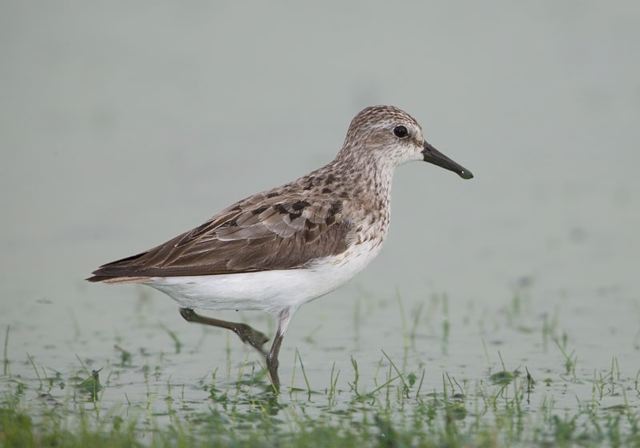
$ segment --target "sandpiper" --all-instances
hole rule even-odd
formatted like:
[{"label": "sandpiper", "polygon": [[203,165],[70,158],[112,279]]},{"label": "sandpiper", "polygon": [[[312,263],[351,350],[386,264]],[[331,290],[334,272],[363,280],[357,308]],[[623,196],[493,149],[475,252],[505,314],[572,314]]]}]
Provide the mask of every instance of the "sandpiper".
[{"label": "sandpiper", "polygon": [[[421,126],[409,114],[394,106],[374,106],[363,109],[351,122],[344,143],[334,160],[322,167],[285,185],[252,195],[226,208],[201,225],[147,251],[99,267],[88,280],[92,282],[144,284],[164,292],[179,304],[182,317],[188,321],[230,329],[265,357],[268,372],[275,389],[279,389],[278,354],[289,323],[296,310],[303,304],[326,294],[342,285],[363,269],[379,253],[388,231],[390,216],[390,194],[394,169],[407,161],[426,161],[454,172],[464,179],[473,178],[472,173],[438,151],[425,140]],[[193,309],[214,310],[261,310],[274,314],[278,320],[278,327],[270,351],[262,348],[269,338],[246,324],[215,319],[197,314]]]}]

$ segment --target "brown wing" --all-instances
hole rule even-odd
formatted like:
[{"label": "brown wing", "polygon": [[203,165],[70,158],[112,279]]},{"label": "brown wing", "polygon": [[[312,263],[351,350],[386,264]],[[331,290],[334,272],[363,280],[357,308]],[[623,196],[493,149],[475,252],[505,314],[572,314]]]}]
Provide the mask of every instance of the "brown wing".
[{"label": "brown wing", "polygon": [[267,270],[300,268],[313,259],[338,254],[346,250],[348,236],[351,225],[342,215],[342,202],[320,199],[275,197],[270,199],[262,195],[259,201],[245,201],[225,210],[202,225],[146,252],[103,265],[95,271],[88,281],[102,281],[119,278],[206,275],[252,272]]}]

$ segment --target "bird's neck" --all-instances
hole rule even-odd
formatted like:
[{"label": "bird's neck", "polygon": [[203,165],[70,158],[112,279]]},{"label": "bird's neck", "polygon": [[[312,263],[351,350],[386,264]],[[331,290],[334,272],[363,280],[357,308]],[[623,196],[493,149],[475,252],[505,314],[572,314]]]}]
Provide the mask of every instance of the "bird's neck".
[{"label": "bird's neck", "polygon": [[378,204],[387,207],[390,199],[391,189],[395,167],[393,161],[388,158],[378,157],[375,153],[369,154],[365,157],[359,154],[355,154],[347,152],[341,151],[336,158],[327,166],[339,173],[341,177],[355,185],[353,193],[354,199],[366,202],[373,201],[383,201],[387,203],[383,204]]},{"label": "bird's neck", "polygon": [[390,222],[390,199],[393,176],[395,166],[390,161],[376,158],[371,154],[369,158],[356,157],[349,155],[341,154],[325,168],[335,173],[342,180],[342,184],[349,186],[347,201],[351,203],[352,219],[358,222],[366,229],[366,233],[371,232],[380,243],[385,238]]}]

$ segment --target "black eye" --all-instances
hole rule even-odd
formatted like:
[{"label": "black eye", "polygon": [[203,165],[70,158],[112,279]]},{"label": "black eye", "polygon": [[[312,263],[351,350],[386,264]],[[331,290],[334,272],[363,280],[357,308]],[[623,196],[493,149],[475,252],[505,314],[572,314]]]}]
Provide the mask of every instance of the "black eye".
[{"label": "black eye", "polygon": [[401,125],[400,126],[396,126],[393,130],[395,136],[399,138],[404,138],[408,136],[408,131],[406,127]]}]

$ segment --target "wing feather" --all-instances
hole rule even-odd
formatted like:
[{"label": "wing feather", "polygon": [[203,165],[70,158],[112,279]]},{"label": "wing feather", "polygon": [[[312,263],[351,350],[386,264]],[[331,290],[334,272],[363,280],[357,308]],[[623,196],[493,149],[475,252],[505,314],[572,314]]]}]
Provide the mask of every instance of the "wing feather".
[{"label": "wing feather", "polygon": [[352,224],[342,216],[342,203],[322,198],[313,200],[307,197],[269,198],[263,195],[253,200],[246,200],[226,209],[201,225],[143,253],[104,265],[97,269],[89,280],[102,281],[116,278],[194,275],[209,275],[260,271],[275,269],[291,269],[300,268],[314,259],[339,254],[347,249]]}]

